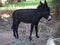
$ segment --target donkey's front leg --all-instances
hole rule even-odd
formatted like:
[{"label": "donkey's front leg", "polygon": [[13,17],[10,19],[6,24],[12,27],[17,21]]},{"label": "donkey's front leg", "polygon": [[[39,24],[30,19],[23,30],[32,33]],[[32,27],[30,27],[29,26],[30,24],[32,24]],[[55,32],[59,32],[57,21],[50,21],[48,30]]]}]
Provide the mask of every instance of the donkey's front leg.
[{"label": "donkey's front leg", "polygon": [[38,33],[38,24],[35,24],[35,25],[36,37],[39,38]]},{"label": "donkey's front leg", "polygon": [[30,36],[29,35],[30,42],[32,39],[31,35],[32,37],[32,35],[34,24],[31,24]]}]

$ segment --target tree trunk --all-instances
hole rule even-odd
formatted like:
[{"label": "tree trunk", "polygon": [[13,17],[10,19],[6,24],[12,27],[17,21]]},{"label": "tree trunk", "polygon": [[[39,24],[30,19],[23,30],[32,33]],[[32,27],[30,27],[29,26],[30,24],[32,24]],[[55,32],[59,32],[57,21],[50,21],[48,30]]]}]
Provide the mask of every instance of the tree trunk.
[{"label": "tree trunk", "polygon": [[18,0],[18,2],[27,1],[25,0]]},{"label": "tree trunk", "polygon": [[0,7],[3,6],[2,1],[0,0]]}]

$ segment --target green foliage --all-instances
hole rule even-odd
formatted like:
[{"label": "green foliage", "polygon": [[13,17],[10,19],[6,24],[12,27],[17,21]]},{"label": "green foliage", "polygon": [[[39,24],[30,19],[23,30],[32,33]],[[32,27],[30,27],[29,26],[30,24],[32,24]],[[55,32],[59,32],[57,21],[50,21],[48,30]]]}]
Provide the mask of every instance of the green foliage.
[{"label": "green foliage", "polygon": [[60,13],[60,0],[52,0],[52,6],[55,11],[56,18],[57,17],[59,17]]},{"label": "green foliage", "polygon": [[59,8],[60,6],[60,0],[52,0],[53,8],[57,8],[55,7]]},{"label": "green foliage", "polygon": [[[25,1],[20,2],[13,4],[11,4],[7,3],[9,4],[6,3],[4,7],[0,7],[0,9],[5,9],[9,10],[13,9],[14,10],[18,8],[19,7],[23,7],[25,9],[24,7],[30,8],[27,6],[32,6],[37,7],[40,1],[44,2],[44,0],[34,0],[30,1],[32,0],[28,1],[27,0]],[[47,0],[48,6],[51,7],[51,1],[53,0]],[[13,6],[14,4],[14,8]]]},{"label": "green foliage", "polygon": [[[14,10],[19,7],[23,7],[23,8],[27,6],[27,8],[30,8],[28,6],[35,6],[35,7],[40,3],[37,1],[25,1],[27,2],[23,1],[25,2],[14,3],[16,4],[6,4],[4,7],[0,7],[0,9],[5,9],[9,10],[13,9]],[[14,5],[14,7],[12,6]]]},{"label": "green foliage", "polygon": [[38,2],[19,2],[21,3],[16,3],[15,6],[17,7],[24,6],[28,6],[33,5],[33,6],[38,4]]}]

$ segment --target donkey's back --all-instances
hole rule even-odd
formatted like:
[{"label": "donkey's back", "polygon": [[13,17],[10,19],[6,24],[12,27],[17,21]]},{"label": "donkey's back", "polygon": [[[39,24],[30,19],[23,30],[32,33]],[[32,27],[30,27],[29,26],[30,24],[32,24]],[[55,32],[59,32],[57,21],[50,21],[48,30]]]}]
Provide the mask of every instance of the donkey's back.
[{"label": "donkey's back", "polygon": [[36,9],[19,9],[21,10],[17,10],[13,12],[13,20],[15,20],[15,19],[23,22],[30,23],[31,23],[33,16],[34,18],[35,12]]}]

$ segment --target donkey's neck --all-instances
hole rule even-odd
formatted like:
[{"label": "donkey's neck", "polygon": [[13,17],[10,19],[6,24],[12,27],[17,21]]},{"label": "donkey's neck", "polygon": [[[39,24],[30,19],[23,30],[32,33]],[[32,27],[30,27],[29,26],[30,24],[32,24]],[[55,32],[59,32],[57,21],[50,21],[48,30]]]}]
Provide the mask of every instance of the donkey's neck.
[{"label": "donkey's neck", "polygon": [[41,13],[37,8],[35,11],[35,14],[33,18],[34,18],[36,22],[39,22],[42,17]]}]

